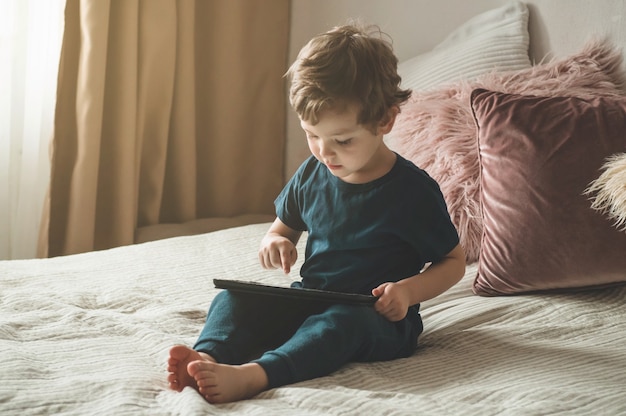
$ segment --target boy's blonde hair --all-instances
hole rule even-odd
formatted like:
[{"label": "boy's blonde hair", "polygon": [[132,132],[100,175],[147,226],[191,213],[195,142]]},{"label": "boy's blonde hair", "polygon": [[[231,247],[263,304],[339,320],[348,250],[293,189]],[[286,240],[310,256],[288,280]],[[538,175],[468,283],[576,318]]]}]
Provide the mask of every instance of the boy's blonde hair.
[{"label": "boy's blonde hair", "polygon": [[388,114],[388,110],[405,102],[410,96],[411,90],[404,90],[399,87],[401,79],[397,72],[398,58],[394,55],[391,43],[383,38],[383,33],[375,25],[365,28],[358,24],[349,24],[337,27],[312,39],[304,46],[286,74],[291,81],[290,96],[290,103],[302,120],[316,124],[321,111],[354,102],[361,107],[357,119],[358,124],[373,126],[383,120]]}]

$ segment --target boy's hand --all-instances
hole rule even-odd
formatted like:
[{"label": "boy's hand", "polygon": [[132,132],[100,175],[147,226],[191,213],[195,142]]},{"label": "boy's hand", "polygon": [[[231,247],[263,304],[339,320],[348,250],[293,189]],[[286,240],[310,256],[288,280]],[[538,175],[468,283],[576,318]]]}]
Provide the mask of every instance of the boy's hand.
[{"label": "boy's hand", "polygon": [[281,268],[285,274],[290,273],[290,269],[295,263],[297,259],[297,251],[293,242],[287,238],[282,236],[267,234],[263,240],[259,252],[259,259],[263,268],[268,269],[274,269]]},{"label": "boy's hand", "polygon": [[372,290],[372,295],[378,297],[379,297],[374,306],[376,311],[387,318],[389,320],[393,322],[401,320],[407,315],[408,309],[411,305],[408,293],[398,284],[387,282],[389,283],[384,283]]},{"label": "boy's hand", "polygon": [[287,226],[277,217],[260,243],[259,258],[262,267],[266,269],[274,269],[281,268],[285,274],[290,273],[291,268],[295,263],[297,259],[297,252],[295,244],[297,243],[302,233]]}]

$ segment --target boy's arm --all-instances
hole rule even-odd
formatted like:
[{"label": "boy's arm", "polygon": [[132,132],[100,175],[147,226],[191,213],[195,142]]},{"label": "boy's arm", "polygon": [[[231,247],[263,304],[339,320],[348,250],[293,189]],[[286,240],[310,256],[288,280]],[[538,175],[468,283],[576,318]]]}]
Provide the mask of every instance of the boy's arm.
[{"label": "boy's arm", "polygon": [[405,317],[409,307],[435,297],[446,291],[461,280],[465,272],[465,254],[462,246],[458,245],[440,261],[433,264],[420,274],[406,278],[395,283],[383,283],[372,291],[372,295],[380,297],[375,306],[377,311],[392,321],[397,321]]},{"label": "boy's arm", "polygon": [[296,230],[289,227],[278,218],[276,218],[264,237],[261,242],[261,246],[259,250],[259,259],[263,268],[270,269],[281,268],[287,275],[297,259],[297,254],[296,245],[303,232]]}]

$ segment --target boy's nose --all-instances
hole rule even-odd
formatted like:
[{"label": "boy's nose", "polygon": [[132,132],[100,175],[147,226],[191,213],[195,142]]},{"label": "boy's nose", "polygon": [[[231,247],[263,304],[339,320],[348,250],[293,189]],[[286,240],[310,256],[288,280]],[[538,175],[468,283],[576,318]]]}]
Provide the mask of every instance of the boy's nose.
[{"label": "boy's nose", "polygon": [[319,149],[320,155],[325,156],[329,156],[333,154],[332,145],[321,141],[319,145]]}]

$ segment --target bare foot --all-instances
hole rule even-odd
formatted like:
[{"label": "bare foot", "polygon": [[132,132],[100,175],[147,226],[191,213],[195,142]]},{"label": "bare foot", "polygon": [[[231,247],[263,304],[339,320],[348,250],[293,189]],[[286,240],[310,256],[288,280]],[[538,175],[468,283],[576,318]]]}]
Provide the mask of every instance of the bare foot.
[{"label": "bare foot", "polygon": [[194,377],[189,374],[187,369],[189,362],[202,361],[214,362],[215,360],[206,353],[198,352],[192,349],[182,345],[176,345],[170,349],[167,370],[169,374],[167,378],[170,388],[179,392],[188,386],[192,387],[197,390],[198,387]]},{"label": "bare foot", "polygon": [[220,364],[204,360],[191,362],[188,366],[188,373],[193,376],[200,392],[209,403],[225,403],[250,398],[267,389],[268,381],[265,371],[261,366],[255,363],[251,363],[235,366]]}]

